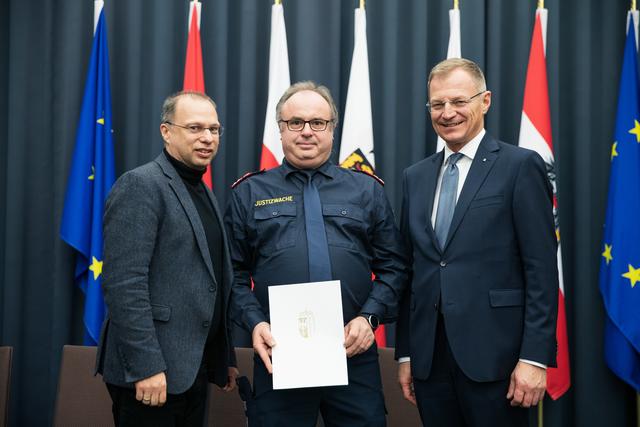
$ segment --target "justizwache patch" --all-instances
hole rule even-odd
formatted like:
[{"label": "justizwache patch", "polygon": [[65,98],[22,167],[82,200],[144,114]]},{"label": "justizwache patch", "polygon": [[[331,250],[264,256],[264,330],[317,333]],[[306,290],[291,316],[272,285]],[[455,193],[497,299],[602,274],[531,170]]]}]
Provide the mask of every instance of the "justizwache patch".
[{"label": "justizwache patch", "polygon": [[256,201],[254,206],[256,207],[270,205],[280,203],[289,202],[293,202],[293,196],[291,195],[287,195],[289,196],[284,196],[270,199],[258,200]]}]

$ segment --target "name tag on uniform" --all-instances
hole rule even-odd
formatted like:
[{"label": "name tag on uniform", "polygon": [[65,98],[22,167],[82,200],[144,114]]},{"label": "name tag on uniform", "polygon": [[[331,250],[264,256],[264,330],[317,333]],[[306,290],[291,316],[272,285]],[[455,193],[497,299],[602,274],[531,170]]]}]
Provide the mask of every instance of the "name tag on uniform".
[{"label": "name tag on uniform", "polygon": [[292,195],[288,195],[286,196],[278,197],[270,199],[257,200],[254,205],[256,207],[265,206],[278,203],[293,202],[293,197]]},{"label": "name tag on uniform", "polygon": [[276,342],[272,352],[273,378],[273,389],[283,389],[343,385],[348,385],[347,360],[344,345],[344,327],[340,286],[340,281],[319,282],[272,286],[268,287],[271,325],[271,332]]}]

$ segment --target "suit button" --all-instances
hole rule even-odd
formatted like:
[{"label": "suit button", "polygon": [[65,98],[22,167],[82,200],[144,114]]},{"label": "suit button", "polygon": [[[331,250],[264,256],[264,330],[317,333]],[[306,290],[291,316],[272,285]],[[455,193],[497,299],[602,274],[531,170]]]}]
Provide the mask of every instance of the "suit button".
[{"label": "suit button", "polygon": [[446,265],[447,265],[445,261],[441,261],[440,264],[441,267],[446,267]]},{"label": "suit button", "polygon": [[203,321],[202,324],[203,328],[208,328],[209,326],[209,321]]},{"label": "suit button", "polygon": [[209,289],[210,292],[215,292],[215,288],[214,286],[210,286]]},{"label": "suit button", "polygon": [[438,304],[436,304],[438,303],[434,304],[434,307],[435,311],[438,311]]}]

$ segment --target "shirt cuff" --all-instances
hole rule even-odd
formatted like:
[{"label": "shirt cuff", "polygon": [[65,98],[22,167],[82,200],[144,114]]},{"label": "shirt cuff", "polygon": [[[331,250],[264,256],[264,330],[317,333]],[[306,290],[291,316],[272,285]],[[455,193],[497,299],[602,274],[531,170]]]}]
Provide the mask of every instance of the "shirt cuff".
[{"label": "shirt cuff", "polygon": [[407,362],[410,362],[411,357],[400,357],[398,360],[398,362],[399,364]]},{"label": "shirt cuff", "polygon": [[532,365],[538,367],[545,369],[547,369],[547,365],[537,362],[525,359],[519,359],[519,361]]}]

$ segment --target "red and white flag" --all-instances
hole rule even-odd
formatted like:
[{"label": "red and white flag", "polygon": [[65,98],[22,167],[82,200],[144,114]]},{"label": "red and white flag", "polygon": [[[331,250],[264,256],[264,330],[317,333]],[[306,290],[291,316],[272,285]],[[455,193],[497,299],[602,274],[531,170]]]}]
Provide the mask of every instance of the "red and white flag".
[{"label": "red and white flag", "polygon": [[[354,45],[343,125],[339,157],[340,165],[345,168],[360,170],[373,175],[375,168],[374,145],[368,55],[366,28],[366,12],[363,6],[354,10]],[[386,331],[383,324],[375,332],[376,342],[379,347],[386,347]],[[376,278],[372,274],[372,279]]]},{"label": "red and white flag", "polygon": [[[184,75],[183,90],[188,91],[195,91],[205,93],[204,74],[200,33],[201,3],[196,1],[191,1],[189,13],[189,30]],[[203,182],[210,188],[212,188],[211,166],[208,166],[203,178]]]},{"label": "red and white flag", "polygon": [[282,4],[272,4],[269,64],[269,80],[268,97],[263,137],[263,143],[260,164],[260,169],[269,169],[280,165],[284,156],[276,117],[276,105],[283,93],[290,85],[290,79],[288,53],[285,24]]},{"label": "red and white flag", "polygon": [[546,46],[547,9],[539,8],[536,13],[527,73],[519,139],[519,146],[536,151],[544,159],[547,169],[547,173],[553,187],[554,195],[553,204],[558,250],[559,294],[557,328],[556,332],[558,348],[557,357],[557,368],[547,368],[547,392],[554,401],[562,396],[570,386],[570,374],[567,335],[563,275],[559,224],[558,220],[557,187],[551,125],[545,52]]},{"label": "red and white flag", "polygon": [[[460,9],[457,7],[449,10],[450,35],[448,44],[447,59],[454,58],[461,58],[461,41],[460,18]],[[438,136],[437,143],[436,152],[441,151],[444,147],[444,140]]]}]

